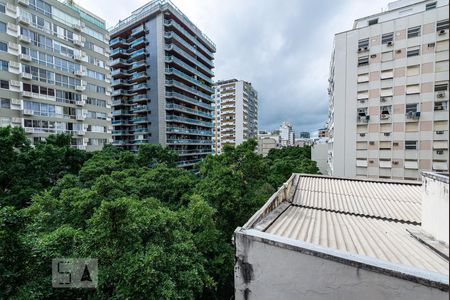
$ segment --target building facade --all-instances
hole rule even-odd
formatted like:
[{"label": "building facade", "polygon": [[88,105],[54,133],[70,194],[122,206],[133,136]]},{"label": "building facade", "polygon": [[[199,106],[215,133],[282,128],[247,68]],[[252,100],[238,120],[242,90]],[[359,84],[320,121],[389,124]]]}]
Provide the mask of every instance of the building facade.
[{"label": "building facade", "polygon": [[72,145],[80,149],[93,150],[101,149],[104,144],[112,142],[111,135],[111,115],[110,84],[108,60],[109,49],[108,45],[109,37],[104,21],[86,10],[72,3],[53,0],[8,0],[0,3],[0,60],[1,64],[0,75],[1,84],[0,89],[1,106],[0,113],[0,126],[22,126],[34,144],[51,134],[62,133],[72,133]]},{"label": "building facade", "polygon": [[258,94],[250,82],[234,79],[229,80],[219,81],[215,83],[214,107],[215,114],[214,123],[214,149],[215,153],[220,153],[224,144],[236,146],[249,139],[256,139],[258,134]]},{"label": "building facade", "polygon": [[267,156],[271,149],[278,149],[281,147],[280,142],[280,137],[278,133],[279,132],[272,132],[272,133],[265,131],[260,131],[258,134],[258,154],[259,154],[263,156]]},{"label": "building facade", "polygon": [[280,138],[280,142],[282,147],[294,146],[295,142],[295,135],[293,127],[290,123],[287,122],[283,122],[279,129]]},{"label": "building facade", "polygon": [[329,137],[329,174],[334,176],[384,178],[416,180],[420,178],[418,170],[448,171],[448,107],[449,91],[448,87],[449,73],[449,11],[448,0],[428,1],[413,1],[401,0],[389,4],[388,10],[381,13],[356,20],[352,30],[335,35],[334,44],[330,68],[329,89],[329,118],[328,123]]},{"label": "building facade", "polygon": [[168,0],[155,0],[136,10],[127,18],[111,29],[111,54],[113,110],[113,143],[126,149],[137,150],[140,144],[146,143],[161,144],[177,152],[180,157],[179,166],[188,167],[193,165],[206,155],[212,153],[213,117],[212,101],[213,87],[213,76],[215,44],[205,35],[177,8]]}]

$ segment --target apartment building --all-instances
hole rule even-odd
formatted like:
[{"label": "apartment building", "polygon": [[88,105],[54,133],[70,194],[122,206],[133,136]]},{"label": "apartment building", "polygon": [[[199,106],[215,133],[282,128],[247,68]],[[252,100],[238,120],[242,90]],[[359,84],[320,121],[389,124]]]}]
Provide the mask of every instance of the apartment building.
[{"label": "apartment building", "polygon": [[113,124],[113,144],[132,150],[137,150],[140,145],[146,143],[161,144],[177,152],[180,156],[179,166],[191,167],[206,155],[212,153],[213,119],[212,97],[213,91],[213,76],[215,44],[204,34],[177,8],[168,0],[155,0],[136,10],[127,18],[112,28],[110,45],[111,51]]},{"label": "apartment building", "polygon": [[279,130],[280,138],[280,142],[282,147],[294,146],[295,142],[295,135],[293,127],[289,122],[283,122],[280,127]]},{"label": "apartment building", "polygon": [[215,153],[221,153],[223,145],[227,144],[236,146],[249,139],[256,139],[258,135],[258,96],[257,92],[253,87],[251,83],[242,80],[233,79],[220,81],[215,83],[214,106],[214,149]]},{"label": "apartment building", "polygon": [[328,123],[329,137],[329,174],[336,176],[419,180],[419,170],[448,172],[448,110],[449,88],[449,9],[448,0],[428,1],[410,1],[402,0],[391,3],[386,11],[356,20],[352,29],[335,35],[333,52],[330,67],[329,90],[329,118]]},{"label": "apartment building", "polygon": [[72,145],[80,149],[95,150],[101,149],[104,144],[112,142],[111,134],[110,95],[110,84],[108,60],[108,48],[109,35],[105,26],[105,21],[79,6],[67,1],[45,0],[1,0],[0,5],[0,96],[1,100],[0,119],[0,126],[22,126],[33,142],[37,142],[51,134],[60,133],[69,133],[73,134]]}]

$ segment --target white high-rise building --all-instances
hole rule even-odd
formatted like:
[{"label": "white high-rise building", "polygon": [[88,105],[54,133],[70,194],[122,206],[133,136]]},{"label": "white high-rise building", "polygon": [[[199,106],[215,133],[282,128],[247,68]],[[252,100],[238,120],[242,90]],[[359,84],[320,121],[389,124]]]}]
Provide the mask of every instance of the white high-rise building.
[{"label": "white high-rise building", "polygon": [[329,89],[329,113],[328,128],[330,137],[328,158],[329,174],[335,176],[404,179],[416,180],[420,178],[418,170],[448,171],[448,107],[449,91],[448,87],[449,73],[449,11],[448,0],[426,1],[410,1],[402,0],[391,3],[386,11],[356,20],[352,29],[335,35],[334,44],[330,68]]},{"label": "white high-rise building", "polygon": [[291,124],[287,122],[283,122],[279,129],[280,139],[280,143],[282,147],[293,146],[294,146],[295,142],[295,137],[294,130],[292,124]]},{"label": "white high-rise building", "polygon": [[221,153],[223,144],[236,146],[249,139],[256,139],[258,132],[258,96],[257,91],[253,88],[251,83],[242,80],[233,79],[215,82],[214,106],[215,115],[214,120],[214,149],[215,153]]}]

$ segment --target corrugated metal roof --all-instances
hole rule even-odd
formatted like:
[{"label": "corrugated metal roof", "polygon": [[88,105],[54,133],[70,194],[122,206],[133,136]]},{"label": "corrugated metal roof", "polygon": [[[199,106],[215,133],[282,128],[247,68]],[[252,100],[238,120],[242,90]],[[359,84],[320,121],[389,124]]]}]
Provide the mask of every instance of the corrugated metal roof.
[{"label": "corrugated metal roof", "polygon": [[301,176],[293,203],[298,205],[354,214],[370,216],[416,223],[420,223],[421,215],[421,186],[414,184],[407,184],[391,182],[363,181],[313,176]]},{"label": "corrugated metal roof", "polygon": [[265,231],[269,233],[310,243],[351,253],[376,258],[382,260],[449,275],[449,262],[415,239],[406,230],[421,228],[416,225],[412,225],[361,216],[350,215],[337,212],[333,212],[310,208],[291,206],[278,217]]}]

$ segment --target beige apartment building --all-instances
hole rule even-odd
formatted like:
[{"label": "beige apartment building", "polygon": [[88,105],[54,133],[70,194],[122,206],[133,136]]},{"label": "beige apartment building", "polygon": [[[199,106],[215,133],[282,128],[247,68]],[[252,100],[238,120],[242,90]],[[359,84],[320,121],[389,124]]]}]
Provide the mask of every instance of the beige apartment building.
[{"label": "beige apartment building", "polygon": [[249,139],[257,139],[258,133],[258,96],[257,92],[253,87],[251,83],[242,80],[233,79],[229,80],[219,81],[215,83],[214,105],[214,152],[219,155],[222,150],[222,146],[225,144],[236,146]]},{"label": "beige apartment building", "polygon": [[60,133],[69,133],[73,134],[72,145],[80,149],[93,150],[101,149],[104,144],[112,142],[111,135],[111,125],[110,80],[108,60],[109,52],[109,35],[103,20],[70,1],[44,0],[1,0],[0,5],[0,96],[1,100],[0,119],[0,126],[22,126],[32,142],[37,142],[51,134]]},{"label": "beige apartment building", "polygon": [[330,175],[337,176],[419,180],[419,170],[428,171],[448,172],[448,156],[449,42],[449,9],[448,0],[428,1],[413,1],[401,0],[389,4],[387,11],[356,20],[352,29],[335,35],[334,44],[330,68],[329,89],[329,118],[328,122],[329,140],[328,162]]}]

